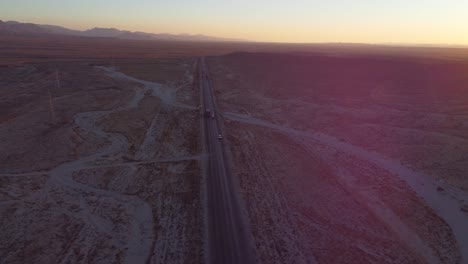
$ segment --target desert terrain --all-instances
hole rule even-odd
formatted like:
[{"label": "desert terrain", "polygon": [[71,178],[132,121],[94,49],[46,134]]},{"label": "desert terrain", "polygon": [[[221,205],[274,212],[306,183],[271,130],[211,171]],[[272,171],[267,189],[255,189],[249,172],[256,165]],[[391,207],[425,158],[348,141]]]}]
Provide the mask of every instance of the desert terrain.
[{"label": "desert terrain", "polygon": [[234,170],[240,181],[240,190],[245,200],[245,209],[250,217],[250,222],[258,263],[459,263],[467,261],[468,243],[468,183],[467,179],[468,149],[468,62],[461,60],[399,56],[350,54],[346,55],[249,53],[242,52],[208,58],[218,100],[223,113],[234,165]]},{"label": "desert terrain", "polygon": [[[251,246],[255,263],[467,263],[468,259],[468,57],[468,49],[331,44],[218,43],[133,40],[63,36],[0,36],[0,234],[0,263],[207,263],[207,182],[205,164],[215,159],[224,159],[233,188],[227,188],[238,200],[244,225]],[[212,132],[226,158],[210,157],[204,140],[201,81],[213,92],[217,119],[210,119],[223,134],[221,140]],[[199,58],[204,56],[207,68],[200,71]]]},{"label": "desert terrain", "polygon": [[197,107],[199,93],[194,88],[194,59],[159,59],[152,60],[113,61],[112,65],[104,63],[73,62],[33,63],[2,68],[0,75],[1,97],[0,138],[0,198],[1,223],[0,258],[3,263],[200,263],[202,258],[200,213],[199,122]]}]

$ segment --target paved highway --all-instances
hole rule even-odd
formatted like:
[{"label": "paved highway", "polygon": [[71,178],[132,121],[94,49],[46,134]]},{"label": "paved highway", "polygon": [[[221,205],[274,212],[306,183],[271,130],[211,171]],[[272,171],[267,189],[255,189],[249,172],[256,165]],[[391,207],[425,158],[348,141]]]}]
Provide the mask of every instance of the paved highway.
[{"label": "paved highway", "polygon": [[[205,190],[206,190],[206,206],[208,250],[208,262],[215,264],[221,263],[226,264],[234,263],[245,264],[254,263],[252,249],[246,233],[245,225],[241,216],[238,197],[233,187],[232,178],[229,168],[229,164],[226,152],[224,139],[219,137],[220,135],[224,137],[220,120],[221,116],[218,113],[211,82],[204,57],[199,62],[199,77],[202,100],[202,104],[204,140],[209,157]],[[210,115],[206,115],[206,109],[210,109]]]}]

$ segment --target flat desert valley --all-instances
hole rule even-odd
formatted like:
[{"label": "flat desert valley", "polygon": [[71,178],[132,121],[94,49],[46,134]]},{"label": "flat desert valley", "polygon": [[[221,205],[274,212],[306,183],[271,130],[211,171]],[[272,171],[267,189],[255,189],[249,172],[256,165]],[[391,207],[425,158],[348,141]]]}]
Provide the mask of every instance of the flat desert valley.
[{"label": "flat desert valley", "polygon": [[239,206],[254,263],[468,263],[468,48],[407,47],[330,44],[316,45],[248,43],[188,43],[68,37],[54,38],[2,36],[0,40],[0,233],[0,263],[205,263],[210,250],[207,235],[212,227],[206,222],[209,186],[207,164],[211,158],[204,141],[206,112],[202,89],[209,82],[217,108],[215,117],[223,132],[221,138],[229,166],[232,188]]}]

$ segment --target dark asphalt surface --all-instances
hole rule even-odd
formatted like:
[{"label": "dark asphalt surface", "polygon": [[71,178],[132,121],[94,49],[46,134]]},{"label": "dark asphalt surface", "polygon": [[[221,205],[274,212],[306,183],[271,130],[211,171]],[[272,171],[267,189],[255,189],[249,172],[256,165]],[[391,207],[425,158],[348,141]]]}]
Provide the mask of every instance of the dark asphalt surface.
[{"label": "dark asphalt surface", "polygon": [[204,135],[204,139],[209,156],[207,171],[206,191],[207,193],[207,207],[208,257],[208,263],[220,263],[227,264],[234,263],[245,264],[254,263],[252,250],[241,214],[238,198],[232,183],[232,175],[229,169],[229,164],[226,152],[225,143],[225,139],[218,139],[219,134],[224,137],[219,119],[222,118],[217,109],[212,86],[205,60],[202,58],[199,62],[199,73],[202,102],[202,110],[203,114],[208,108],[215,113],[214,118],[203,115]]}]

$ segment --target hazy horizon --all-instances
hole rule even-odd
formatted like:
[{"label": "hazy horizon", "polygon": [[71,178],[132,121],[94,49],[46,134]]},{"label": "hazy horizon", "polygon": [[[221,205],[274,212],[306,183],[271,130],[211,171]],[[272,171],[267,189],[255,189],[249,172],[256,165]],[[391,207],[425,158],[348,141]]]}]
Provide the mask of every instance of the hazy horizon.
[{"label": "hazy horizon", "polygon": [[196,34],[261,42],[300,43],[349,43],[394,44],[468,45],[468,36],[463,26],[468,24],[468,17],[464,14],[468,9],[468,2],[451,0],[443,2],[432,0],[421,3],[415,3],[398,0],[393,2],[362,0],[357,1],[335,0],[326,2],[297,0],[291,1],[286,5],[279,1],[256,1],[251,3],[245,0],[234,3],[220,3],[214,0],[194,1],[173,1],[169,3],[158,1],[96,1],[86,0],[74,3],[52,0],[35,1],[29,0],[1,0],[0,19],[6,21],[11,20],[30,23],[57,25],[72,29],[84,30],[96,27],[153,33]]},{"label": "hazy horizon", "polygon": [[287,5],[279,1],[257,1],[253,3],[243,0],[232,3],[220,3],[214,0],[192,1],[173,1],[169,4],[161,1],[108,1],[98,2],[87,0],[76,3],[65,3],[55,0],[34,1],[30,0],[0,0],[0,19],[6,21],[11,20],[31,23],[57,25],[72,29],[83,30],[97,27],[153,33],[197,34],[262,42],[302,43],[362,43],[379,44],[386,43],[464,45],[468,44],[468,30],[462,26],[468,23],[468,3],[454,0],[444,1],[429,0],[422,3],[410,3],[400,0],[391,2],[362,0],[356,2],[346,1],[308,1],[298,0],[290,1]]}]

